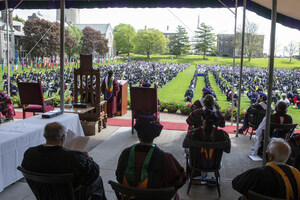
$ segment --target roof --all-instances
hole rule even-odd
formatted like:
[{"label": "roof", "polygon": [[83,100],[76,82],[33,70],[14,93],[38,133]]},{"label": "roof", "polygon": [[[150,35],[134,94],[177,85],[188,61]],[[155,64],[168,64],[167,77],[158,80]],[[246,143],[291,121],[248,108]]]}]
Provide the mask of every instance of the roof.
[{"label": "roof", "polygon": [[75,24],[73,25],[81,29],[82,30],[86,27],[90,27],[96,30],[101,32],[102,35],[105,35],[107,31],[109,26],[111,25],[109,24]]},{"label": "roof", "polygon": [[[154,0],[125,0],[65,0],[65,8],[116,8],[116,7],[120,8],[124,7],[131,8],[167,8],[183,8],[181,7],[190,8],[205,8],[209,7],[216,8],[220,8],[224,7],[219,0]],[[277,10],[278,10],[277,18],[277,22],[289,27],[294,28],[300,30],[300,13],[298,10],[300,7],[300,0],[282,0],[278,2]],[[21,4],[17,7],[20,9],[60,9],[60,0],[23,0]],[[264,17],[269,19],[271,18],[272,0],[247,0],[247,9],[252,11]],[[19,4],[21,0],[9,0],[8,3],[9,8],[13,8]],[[235,0],[221,0],[225,5],[229,7],[235,7]],[[0,0],[0,10],[5,10],[5,2]],[[238,0],[238,6],[243,6],[243,0]]]}]

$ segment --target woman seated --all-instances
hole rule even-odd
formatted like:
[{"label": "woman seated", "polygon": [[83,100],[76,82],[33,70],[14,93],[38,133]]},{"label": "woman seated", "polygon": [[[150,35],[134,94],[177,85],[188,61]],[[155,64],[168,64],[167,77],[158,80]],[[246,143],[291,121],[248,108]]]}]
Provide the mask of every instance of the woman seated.
[{"label": "woman seated", "polygon": [[[224,117],[220,111],[213,109],[215,104],[214,103],[214,99],[212,95],[206,95],[204,99],[204,106],[202,109],[198,109],[192,112],[189,116],[187,120],[189,127],[187,134],[184,140],[182,145],[185,149],[186,155],[186,170],[189,174],[188,158],[189,150],[188,152],[189,144],[189,140],[194,139],[204,141],[228,141],[228,146],[223,150],[227,153],[229,153],[231,148],[231,142],[229,137],[227,133],[221,129],[216,128],[219,126],[225,127],[225,122]],[[214,179],[209,181],[214,182]],[[199,175],[201,174],[196,174]]]},{"label": "woman seated", "polygon": [[13,104],[10,97],[2,91],[0,91],[0,112],[1,112],[4,117],[5,115],[6,120],[13,120],[15,115],[15,112]]},{"label": "woman seated", "polygon": [[189,126],[187,135],[191,136],[192,133],[194,128],[198,128],[198,127],[202,126],[203,120],[205,120],[209,115],[213,115],[213,125],[221,127],[225,127],[225,119],[223,115],[220,111],[215,108],[215,100],[213,96],[209,94],[207,94],[204,98],[203,102],[204,106],[191,112],[186,121]]},{"label": "woman seated", "polygon": [[[293,123],[292,117],[286,113],[288,109],[288,107],[286,103],[282,101],[280,101],[276,104],[275,109],[276,113],[275,114],[271,114],[271,122],[283,124],[289,124]],[[261,123],[256,131],[256,136],[257,140],[255,146],[255,153],[259,155],[262,155],[262,144],[264,136],[264,132],[266,120],[266,116]],[[281,137],[281,136],[283,133],[278,132],[280,133],[277,133],[277,137]],[[271,129],[270,133],[274,132]]]}]

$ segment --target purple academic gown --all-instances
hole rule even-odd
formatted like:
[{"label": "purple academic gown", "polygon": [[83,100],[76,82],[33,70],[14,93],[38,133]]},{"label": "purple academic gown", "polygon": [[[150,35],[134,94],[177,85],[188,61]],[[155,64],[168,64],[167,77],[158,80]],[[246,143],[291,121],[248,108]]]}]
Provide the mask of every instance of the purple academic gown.
[{"label": "purple academic gown", "polygon": [[[119,87],[118,82],[116,78],[114,78],[113,85],[113,92],[112,97],[108,98],[110,99],[107,99],[107,96],[105,92],[106,92],[106,87],[105,78],[103,81],[101,87],[101,91],[104,95],[104,98],[107,102],[108,100],[107,107],[107,113],[108,115],[112,115],[116,113],[117,111],[117,95],[119,91]],[[110,98],[113,98],[112,102],[110,102],[111,100]]]}]

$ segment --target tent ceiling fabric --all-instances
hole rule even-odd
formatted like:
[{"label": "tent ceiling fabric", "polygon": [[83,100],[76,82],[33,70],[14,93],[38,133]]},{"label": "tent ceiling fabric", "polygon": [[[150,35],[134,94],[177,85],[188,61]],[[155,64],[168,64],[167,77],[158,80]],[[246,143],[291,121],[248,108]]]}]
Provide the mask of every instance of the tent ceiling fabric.
[{"label": "tent ceiling fabric", "polygon": [[[278,1],[277,2],[277,12],[293,18],[296,19],[300,20],[300,11],[299,13],[300,5],[300,1],[298,0],[280,0]],[[272,8],[272,0],[251,0],[254,2],[270,9]]]},{"label": "tent ceiling fabric", "polygon": [[[173,8],[204,8],[208,7],[217,8],[221,8],[224,6],[217,0],[65,0],[65,8],[120,8],[124,7],[129,8],[162,8],[166,7]],[[291,28],[295,28],[300,30],[300,13],[298,10],[300,7],[300,0],[278,0],[278,9],[277,22],[282,24]],[[56,9],[60,8],[60,0],[23,0],[23,1],[18,8],[23,9]],[[256,13],[259,15],[269,19],[271,18],[271,6],[272,0],[247,0],[247,9]],[[223,0],[221,1],[229,7],[235,7],[235,0]],[[9,8],[14,8],[21,0],[8,0]],[[0,10],[5,10],[5,4],[4,0],[0,0]],[[243,0],[238,0],[238,6],[243,6]]]}]

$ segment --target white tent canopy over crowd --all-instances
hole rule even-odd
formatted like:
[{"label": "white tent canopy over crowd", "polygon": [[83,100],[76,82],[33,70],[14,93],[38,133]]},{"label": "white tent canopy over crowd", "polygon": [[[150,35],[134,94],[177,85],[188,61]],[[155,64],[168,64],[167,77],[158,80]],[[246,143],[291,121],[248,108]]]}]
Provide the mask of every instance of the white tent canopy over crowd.
[{"label": "white tent canopy over crowd", "polygon": [[[244,14],[243,18],[245,18],[245,9],[250,10],[261,16],[272,19],[270,43],[270,48],[268,88],[268,99],[271,99],[272,91],[272,86],[274,63],[275,37],[276,29],[276,22],[280,23],[283,25],[300,30],[300,13],[298,9],[300,8],[300,0],[218,0],[180,0],[182,1],[174,0],[139,0],[141,1],[131,0],[124,1],[122,0],[0,0],[0,10],[11,9],[57,9],[61,8],[61,15],[60,19],[62,19],[60,27],[61,28],[60,35],[60,63],[61,68],[60,70],[61,78],[60,85],[63,89],[64,81],[63,73],[64,51],[64,8],[111,8],[116,7],[120,8],[124,7],[131,8],[156,8],[160,7],[179,8],[203,8],[210,7],[215,8],[228,7],[230,8],[242,6],[244,7]],[[271,101],[268,101],[266,123],[266,132],[268,132],[270,128]],[[61,112],[63,112],[64,106],[63,93],[61,93]],[[264,147],[266,148],[269,138],[268,134],[265,134],[265,143]],[[266,161],[265,156],[265,148],[264,151],[264,165]],[[243,59],[241,59],[241,69],[243,65]],[[239,89],[239,98],[241,94]]]}]

